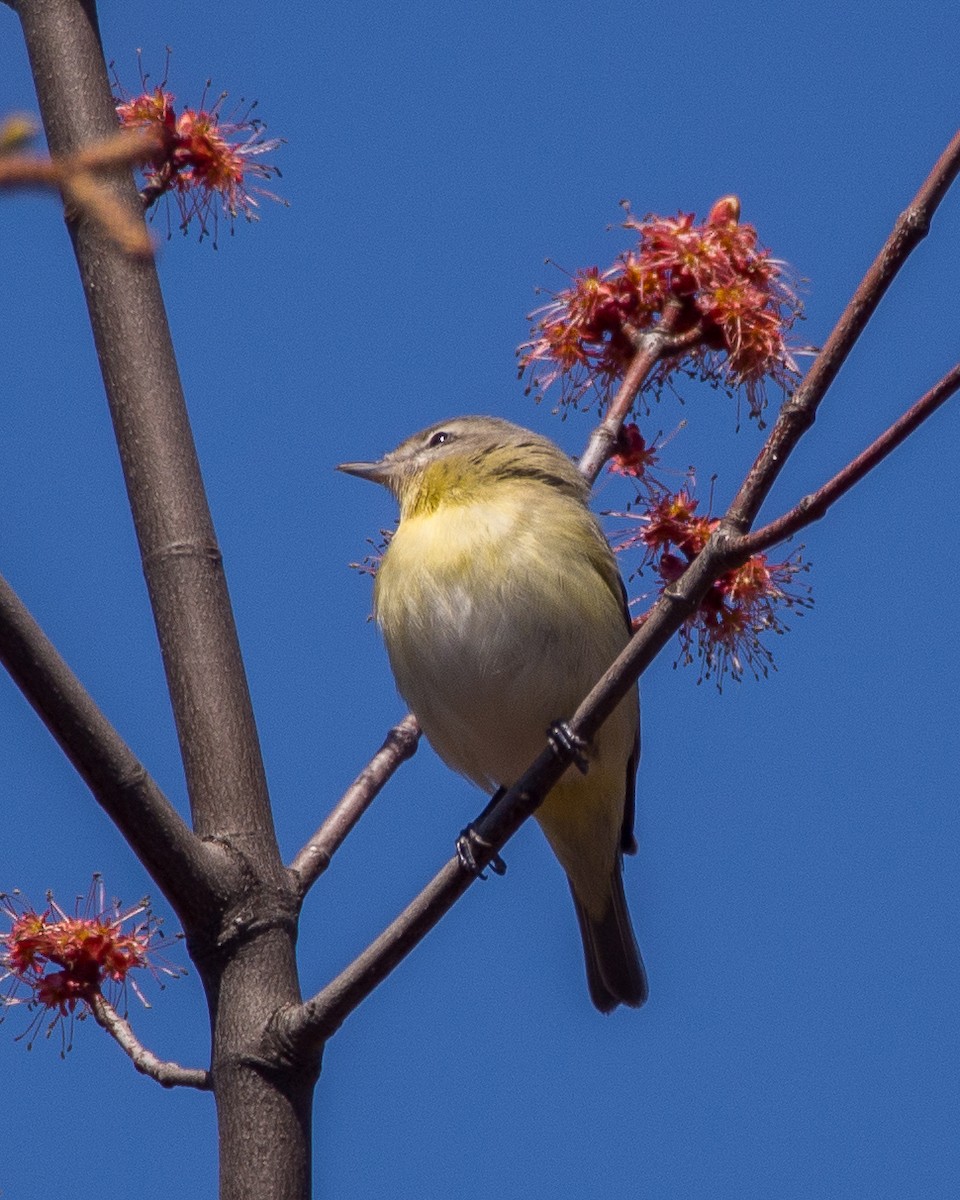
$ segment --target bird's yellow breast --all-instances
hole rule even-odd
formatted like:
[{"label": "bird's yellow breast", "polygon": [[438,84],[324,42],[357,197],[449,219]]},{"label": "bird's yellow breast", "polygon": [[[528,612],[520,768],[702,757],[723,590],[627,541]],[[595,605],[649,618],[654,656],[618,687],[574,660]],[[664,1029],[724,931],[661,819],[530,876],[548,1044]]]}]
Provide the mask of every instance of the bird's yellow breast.
[{"label": "bird's yellow breast", "polygon": [[543,747],[545,730],[552,721],[569,716],[626,643],[628,634],[613,557],[588,509],[543,487],[500,485],[490,498],[448,505],[402,519],[378,572],[373,600],[400,692],[415,711],[430,741],[445,760],[484,787],[512,783]]}]

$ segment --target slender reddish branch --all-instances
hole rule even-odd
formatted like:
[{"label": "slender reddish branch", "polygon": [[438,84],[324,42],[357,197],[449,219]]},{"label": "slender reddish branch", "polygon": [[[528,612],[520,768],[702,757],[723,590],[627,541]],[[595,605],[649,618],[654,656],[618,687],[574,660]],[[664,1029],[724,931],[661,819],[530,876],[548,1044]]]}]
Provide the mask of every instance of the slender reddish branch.
[{"label": "slender reddish branch", "polygon": [[137,1071],[152,1078],[164,1087],[184,1086],[204,1090],[212,1090],[212,1080],[209,1072],[200,1068],[186,1068],[174,1062],[162,1060],[142,1045],[127,1021],[123,1019],[101,994],[90,999],[90,1008],[94,1019],[118,1044],[130,1058]]},{"label": "slender reddish branch", "polygon": [[420,734],[419,726],[412,714],[407,714],[388,734],[382,746],[350,786],[310,840],[297,855],[290,868],[299,878],[299,894],[304,895],[328,867],[333,855],[386,783],[403,762],[413,756],[418,746]]},{"label": "slender reddish branch", "polygon": [[[359,1004],[387,977],[477,879],[458,856],[451,859],[415,899],[359,957],[308,1002],[279,1014],[270,1033],[277,1044],[300,1052],[321,1045]],[[720,543],[709,545],[681,578],[659,598],[639,632],[567,722],[574,734],[590,740],[630,687],[698,605],[713,582],[736,561]],[[477,867],[482,870],[537,807],[570,764],[550,746],[544,750],[524,775],[472,825],[478,839],[474,851]]]},{"label": "slender reddish branch", "polygon": [[791,536],[824,516],[829,508],[894,450],[930,416],[960,389],[960,364],[958,364],[853,461],[815,492],[806,496],[791,510],[765,526],[738,539],[736,544],[745,558],[764,551]]},{"label": "slender reddish branch", "polygon": [[933,215],[960,169],[960,135],[959,131],[953,137],[912,201],[900,215],[884,245],[864,277],[796,393],[783,407],[769,436],[728,511],[727,519],[732,530],[743,534],[749,530],[785,463],[800,437],[813,424],[818,406],[882,298],[911,253],[928,232]]},{"label": "slender reddish branch", "polygon": [[591,434],[585,450],[578,463],[579,470],[589,482],[593,483],[605,463],[614,452],[623,423],[651,371],[661,359],[671,356],[698,341],[702,332],[698,326],[682,335],[676,335],[675,329],[683,310],[679,304],[672,304],[666,310],[661,321],[654,327],[636,335],[637,351],[626,372],[615,396],[602,419]]}]

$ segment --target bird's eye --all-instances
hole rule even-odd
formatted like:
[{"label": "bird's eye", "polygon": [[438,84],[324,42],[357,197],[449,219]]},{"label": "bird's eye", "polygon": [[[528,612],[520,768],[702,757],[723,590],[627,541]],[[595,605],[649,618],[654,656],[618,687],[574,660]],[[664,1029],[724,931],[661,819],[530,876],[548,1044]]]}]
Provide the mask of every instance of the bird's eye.
[{"label": "bird's eye", "polygon": [[441,430],[432,435],[427,444],[428,448],[433,448],[441,446],[451,440],[453,436],[449,431]]}]

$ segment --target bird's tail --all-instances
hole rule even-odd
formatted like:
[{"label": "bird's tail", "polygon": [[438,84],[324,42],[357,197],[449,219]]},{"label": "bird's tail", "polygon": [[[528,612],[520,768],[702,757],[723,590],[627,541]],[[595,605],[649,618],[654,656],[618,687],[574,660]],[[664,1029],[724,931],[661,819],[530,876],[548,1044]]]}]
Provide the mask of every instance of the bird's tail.
[{"label": "bird's tail", "polygon": [[621,864],[618,860],[612,873],[608,905],[600,918],[596,917],[581,903],[571,885],[583,945],[588,985],[592,1001],[598,1010],[607,1014],[620,1004],[638,1008],[646,1001],[648,994],[647,978],[633,930],[622,883]]}]

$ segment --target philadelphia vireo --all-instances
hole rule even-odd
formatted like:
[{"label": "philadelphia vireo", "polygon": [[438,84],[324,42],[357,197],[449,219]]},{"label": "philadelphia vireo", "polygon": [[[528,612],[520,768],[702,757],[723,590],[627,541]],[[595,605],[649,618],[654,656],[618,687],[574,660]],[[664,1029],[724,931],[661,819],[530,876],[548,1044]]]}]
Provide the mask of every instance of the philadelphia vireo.
[{"label": "philadelphia vireo", "polygon": [[[568,718],[630,639],[630,625],[624,589],[610,548],[587,504],[590,489],[571,459],[548,439],[501,419],[473,416],[441,422],[409,438],[378,462],[341,464],[339,470],[386,485],[399,502],[400,521],[376,573],[373,604],[399,690],[443,761],[485,790],[511,786],[545,747],[548,727],[559,718]],[[635,686],[602,726],[589,749],[586,775],[570,766],[534,814],[569,879],[580,927],[591,999],[600,1011],[644,1003],[648,988],[622,888],[622,853],[633,852],[634,784],[639,752],[639,699]]]}]

